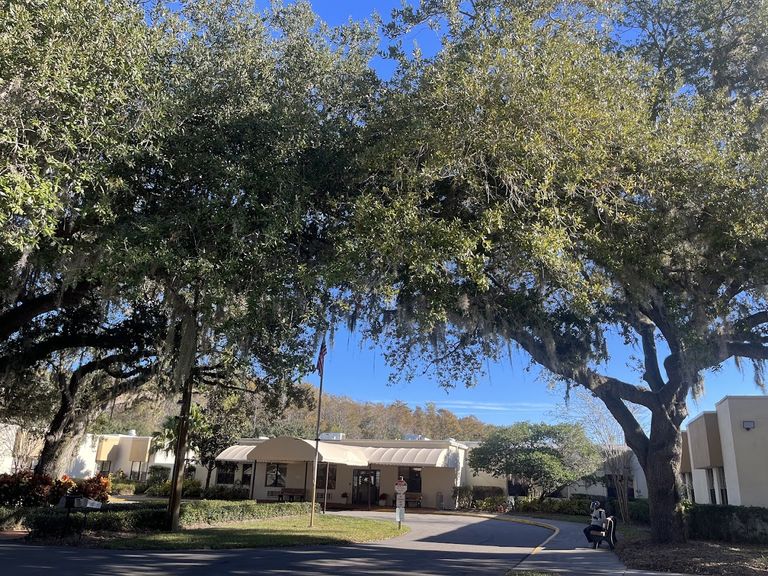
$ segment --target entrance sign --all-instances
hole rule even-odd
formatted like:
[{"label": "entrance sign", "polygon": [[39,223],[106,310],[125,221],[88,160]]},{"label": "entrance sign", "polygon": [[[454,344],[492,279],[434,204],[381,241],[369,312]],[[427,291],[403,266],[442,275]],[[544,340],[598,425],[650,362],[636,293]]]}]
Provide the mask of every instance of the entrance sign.
[{"label": "entrance sign", "polygon": [[398,524],[398,530],[400,529],[405,516],[405,497],[408,487],[402,476],[401,475],[394,485],[394,490],[396,494],[396,505],[395,518]]},{"label": "entrance sign", "polygon": [[405,509],[402,507],[398,506],[395,511],[395,520],[398,524],[398,531],[401,527],[401,525],[405,518]]}]

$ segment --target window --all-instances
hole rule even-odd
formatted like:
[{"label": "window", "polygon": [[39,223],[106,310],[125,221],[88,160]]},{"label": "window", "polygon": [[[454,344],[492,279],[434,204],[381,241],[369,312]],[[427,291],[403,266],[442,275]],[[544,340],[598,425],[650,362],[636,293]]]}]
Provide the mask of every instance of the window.
[{"label": "window", "polygon": [[706,468],[706,475],[707,485],[710,497],[710,504],[717,504],[716,491],[714,485],[714,476],[712,468]]},{"label": "window", "polygon": [[241,484],[246,487],[250,487],[252,478],[253,470],[253,463],[243,465]]},{"label": "window", "polygon": [[110,473],[111,467],[111,461],[101,461],[100,463],[99,474],[103,475],[107,475]]},{"label": "window", "polygon": [[[320,463],[318,465],[317,478],[317,482],[316,486],[318,490],[324,491],[326,484],[326,468],[327,464]],[[328,489],[333,491],[336,487],[336,482],[337,468],[335,464],[330,464],[328,471]]]},{"label": "window", "polygon": [[233,462],[222,462],[217,464],[217,468],[216,485],[233,485],[235,480],[235,473],[237,469],[237,464]]},{"label": "window", "polygon": [[146,478],[146,469],[142,470],[142,462],[131,462],[131,468],[129,476],[129,479],[133,480],[142,481]]},{"label": "window", "polygon": [[720,497],[722,505],[727,505],[728,501],[727,488],[725,475],[724,468],[720,467],[716,468],[719,487],[720,487]]},{"label": "window", "polygon": [[422,490],[421,473],[423,468],[407,467],[398,467],[398,476],[402,476],[408,486],[408,492],[415,492],[420,493]]},{"label": "window", "polygon": [[277,463],[267,463],[266,469],[265,486],[272,487],[285,487],[286,483],[287,468],[287,464]]}]

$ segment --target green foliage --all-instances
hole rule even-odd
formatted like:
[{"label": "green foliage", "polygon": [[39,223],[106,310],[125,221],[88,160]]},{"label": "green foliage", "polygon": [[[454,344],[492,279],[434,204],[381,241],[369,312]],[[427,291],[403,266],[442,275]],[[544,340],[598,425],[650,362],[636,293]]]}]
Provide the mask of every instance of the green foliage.
[{"label": "green foliage", "polygon": [[77,484],[66,476],[59,480],[53,480],[50,476],[32,473],[28,469],[11,474],[0,474],[0,507],[27,507],[48,506],[57,504],[61,497],[76,490],[85,481],[81,481]]},{"label": "green foliage", "polygon": [[[33,537],[64,536],[78,533],[85,524],[87,530],[114,532],[136,532],[161,530],[167,526],[167,511],[163,509],[151,509],[136,507],[136,509],[116,511],[73,512],[68,515],[66,511],[59,509],[37,509],[28,514],[24,522]],[[87,522],[85,517],[87,513]]]},{"label": "green foliage", "polygon": [[475,500],[474,507],[481,511],[494,512],[499,512],[506,511],[507,505],[508,505],[506,497],[502,495],[496,495],[480,499]]},{"label": "green foliage", "polygon": [[202,498],[210,500],[244,500],[249,498],[249,488],[244,486],[222,486],[216,485],[203,489],[201,496]]},{"label": "green foliage", "polygon": [[453,489],[452,497],[457,503],[458,509],[467,509],[472,506],[473,498],[473,494],[472,487],[468,486],[458,486]]},{"label": "green foliage", "polygon": [[235,502],[227,502],[208,500],[202,500],[197,502],[186,503],[182,505],[181,518],[182,525],[186,526],[250,520],[309,514],[311,503],[287,503],[263,504],[251,500]]},{"label": "green foliage", "polygon": [[[184,527],[240,521],[309,514],[309,503],[258,504],[254,501],[234,502],[203,500],[196,502],[186,502],[182,504],[180,522]],[[154,506],[139,504],[120,506],[113,505],[87,513],[86,528],[91,531],[120,532],[148,532],[167,529],[167,508],[165,504]],[[72,512],[68,520],[66,510],[48,508],[29,511],[13,510],[3,512],[4,516],[21,519],[23,523],[31,532],[34,537],[69,535],[80,531],[85,520],[83,512]]]},{"label": "green foliage", "polygon": [[515,509],[520,512],[540,512],[584,516],[586,520],[590,513],[590,504],[593,499],[577,498],[569,499],[545,498],[528,500],[522,499],[516,499]]},{"label": "green foliage", "polygon": [[687,528],[691,539],[713,540],[729,542],[768,543],[768,508],[735,506],[721,506],[694,504],[687,512]]},{"label": "green foliage", "polygon": [[16,530],[24,524],[26,516],[32,509],[28,508],[0,506],[0,531],[7,531]]},{"label": "green foliage", "polygon": [[[4,62],[0,84],[0,254],[9,254],[9,248],[21,252],[53,237],[63,220],[90,222],[109,220],[113,214],[112,200],[125,189],[109,169],[148,146],[159,119],[156,95],[158,77],[152,65],[164,44],[145,23],[140,5],[129,0],[105,3],[94,0],[55,0],[47,3],[8,1],[0,27],[0,61]],[[68,244],[59,228],[57,241]]]},{"label": "green foliage", "polygon": [[[191,498],[200,497],[202,492],[201,482],[193,478],[184,478],[182,485],[182,496]],[[147,496],[160,497],[166,497],[170,496],[172,489],[172,485],[170,480],[165,480],[164,482],[152,484],[146,489],[145,493]]]},{"label": "green foliage", "polygon": [[501,427],[491,433],[481,445],[471,451],[469,457],[469,465],[476,470],[481,470],[500,477],[514,475],[530,487],[538,490],[541,495],[547,495],[593,471],[599,463],[597,450],[586,437],[581,427],[571,424],[546,425],[523,422],[506,427]]},{"label": "green foliage", "polygon": [[148,486],[153,486],[168,481],[170,472],[169,468],[166,466],[157,465],[149,466],[147,475],[146,482]]},{"label": "green foliage", "polygon": [[472,497],[473,501],[484,500],[489,498],[493,498],[505,495],[504,494],[504,489],[498,486],[476,486],[471,486],[472,493]]}]

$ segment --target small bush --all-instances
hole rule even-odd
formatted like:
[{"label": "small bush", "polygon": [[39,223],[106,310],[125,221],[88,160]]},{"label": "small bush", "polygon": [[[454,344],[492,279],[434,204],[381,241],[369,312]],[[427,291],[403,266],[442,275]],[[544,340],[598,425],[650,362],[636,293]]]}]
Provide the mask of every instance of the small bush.
[{"label": "small bush", "polygon": [[171,471],[168,467],[159,465],[149,466],[146,481],[147,485],[151,486],[169,481],[169,478]]},{"label": "small bush", "polygon": [[239,486],[220,486],[212,486],[202,491],[202,498],[213,500],[244,500],[249,498],[249,490],[247,487]]},{"label": "small bush", "polygon": [[491,497],[504,496],[504,491],[501,487],[495,486],[474,486],[471,488],[472,492],[472,497],[473,501],[484,500]]},{"label": "small bush", "polygon": [[472,493],[472,488],[467,486],[460,486],[458,487],[454,487],[453,492],[453,498],[457,503],[458,508],[462,509],[466,509],[471,507],[473,502]]},{"label": "small bush", "polygon": [[480,510],[491,512],[497,512],[505,510],[507,506],[507,498],[501,494],[496,496],[493,496],[480,500],[475,501],[475,507]]},{"label": "small bush", "polygon": [[108,501],[111,488],[111,481],[109,477],[98,474],[96,476],[78,481],[76,490],[85,497],[104,503]]},{"label": "small bush", "polygon": [[0,531],[5,531],[14,530],[22,526],[26,517],[30,510],[29,508],[12,508],[0,507]]},{"label": "small bush", "polygon": [[[145,494],[149,496],[162,497],[169,497],[172,491],[170,479],[160,484],[151,485],[146,489]],[[182,496],[189,497],[200,497],[202,492],[200,482],[194,479],[184,479],[182,486]]]},{"label": "small bush", "polygon": [[75,481],[66,476],[54,481],[49,475],[34,474],[31,470],[24,470],[11,474],[0,474],[0,506],[11,508],[44,506],[57,504],[61,497],[73,491],[76,487]]},{"label": "small bush", "polygon": [[139,482],[134,485],[134,494],[144,494],[148,488],[148,484],[146,483]]},{"label": "small bush", "polygon": [[134,483],[120,482],[113,482],[110,493],[112,495],[131,495],[135,494],[135,489],[136,485]]}]

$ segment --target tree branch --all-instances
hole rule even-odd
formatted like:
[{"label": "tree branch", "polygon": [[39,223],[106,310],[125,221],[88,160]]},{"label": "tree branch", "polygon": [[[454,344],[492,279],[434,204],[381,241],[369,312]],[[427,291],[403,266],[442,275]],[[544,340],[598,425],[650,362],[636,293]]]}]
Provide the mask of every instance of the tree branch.
[{"label": "tree branch", "polygon": [[93,287],[93,283],[82,281],[77,284],[63,291],[59,289],[24,301],[0,314],[0,341],[4,340],[22,328],[29,322],[40,315],[57,309],[62,306],[75,304],[81,301]]}]

